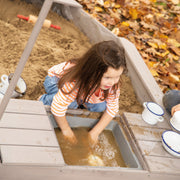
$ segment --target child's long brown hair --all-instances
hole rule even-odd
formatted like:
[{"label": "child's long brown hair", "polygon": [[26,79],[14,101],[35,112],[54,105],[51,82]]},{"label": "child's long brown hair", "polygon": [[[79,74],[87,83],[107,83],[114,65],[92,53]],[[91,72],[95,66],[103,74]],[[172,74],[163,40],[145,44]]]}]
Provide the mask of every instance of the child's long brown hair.
[{"label": "child's long brown hair", "polygon": [[[59,88],[62,92],[66,94],[70,94],[73,91],[78,88],[77,101],[79,104],[81,100],[82,101],[81,103],[87,102],[91,95],[99,88],[103,74],[107,71],[108,67],[111,67],[115,69],[119,69],[121,67],[126,68],[125,54],[123,48],[118,46],[114,41],[104,41],[94,45],[80,58],[69,61],[75,65],[70,68],[66,70],[65,71],[59,81]],[[74,88],[69,92],[67,92],[63,91],[63,87],[66,82],[75,82]],[[104,90],[104,100],[107,98],[108,94],[108,90]],[[115,93],[118,87],[120,82],[118,84],[114,85],[114,93]],[[79,99],[82,98],[83,96],[83,99]]]}]

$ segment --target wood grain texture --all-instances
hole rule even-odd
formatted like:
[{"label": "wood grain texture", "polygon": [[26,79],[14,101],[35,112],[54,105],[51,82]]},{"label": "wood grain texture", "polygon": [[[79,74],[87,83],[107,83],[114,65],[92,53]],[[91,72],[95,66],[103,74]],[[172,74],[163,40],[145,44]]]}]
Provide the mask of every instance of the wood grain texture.
[{"label": "wood grain texture", "polygon": [[47,166],[64,165],[64,161],[60,150],[58,147],[54,148],[55,147],[37,147],[19,146],[7,146],[1,145],[3,146],[0,146],[2,157],[2,163],[6,165],[38,165]]}]

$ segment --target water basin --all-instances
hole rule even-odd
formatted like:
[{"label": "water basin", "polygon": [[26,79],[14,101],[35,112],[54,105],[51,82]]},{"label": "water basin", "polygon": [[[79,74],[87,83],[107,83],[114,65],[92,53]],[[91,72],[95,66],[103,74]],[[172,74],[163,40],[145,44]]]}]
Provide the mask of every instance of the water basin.
[{"label": "water basin", "polygon": [[[110,167],[114,167],[131,168],[139,169],[143,169],[142,168],[139,162],[130,145],[122,129],[119,124],[115,121],[111,121],[109,124],[101,134],[100,139],[102,139],[104,141],[102,136],[104,136],[106,135],[106,131],[110,131],[112,134],[116,143],[117,147],[120,152],[120,156],[116,156],[116,158],[119,157],[121,158],[121,164],[125,163],[124,164],[126,165],[115,165]],[[85,128],[92,128],[98,121],[99,120],[87,118],[83,118],[71,116],[67,116],[67,118],[68,122],[72,129],[76,129],[84,127]],[[98,166],[107,166],[101,163],[102,157],[98,155],[93,152],[91,157],[94,159],[96,160],[100,160],[100,165],[97,162],[97,167]],[[55,128],[57,139],[58,139],[59,134],[58,136],[57,132],[61,130]],[[57,127],[56,123],[54,121],[53,123],[54,127]],[[63,147],[61,147],[61,143],[59,143],[61,148],[62,153],[63,151]],[[80,154],[82,154],[82,151],[84,150],[79,150]],[[76,165],[80,165],[82,164],[78,164]],[[95,167],[96,165],[96,164],[94,165]],[[65,162],[66,164],[66,159]],[[72,164],[75,165],[77,164]],[[89,164],[84,164],[87,165]]]}]

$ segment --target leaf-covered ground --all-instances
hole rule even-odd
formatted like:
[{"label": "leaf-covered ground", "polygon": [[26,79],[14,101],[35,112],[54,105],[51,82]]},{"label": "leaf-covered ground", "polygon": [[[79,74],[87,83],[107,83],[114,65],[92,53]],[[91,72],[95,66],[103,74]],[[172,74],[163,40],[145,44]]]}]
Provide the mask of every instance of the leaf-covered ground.
[{"label": "leaf-covered ground", "polygon": [[83,9],[115,34],[120,37],[124,37],[134,43],[149,69],[159,85],[162,91],[165,92],[170,89],[180,89],[180,0],[78,0],[76,1],[83,5]]}]

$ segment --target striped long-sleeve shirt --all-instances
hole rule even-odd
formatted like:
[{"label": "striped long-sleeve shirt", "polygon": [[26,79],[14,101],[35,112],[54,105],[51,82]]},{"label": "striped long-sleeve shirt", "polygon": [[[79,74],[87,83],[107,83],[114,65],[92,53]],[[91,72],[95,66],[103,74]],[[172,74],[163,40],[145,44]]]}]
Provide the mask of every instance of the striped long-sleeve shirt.
[{"label": "striped long-sleeve shirt", "polygon": [[[68,107],[72,102],[76,100],[77,95],[78,91],[78,88],[73,91],[73,92],[69,94],[64,94],[60,89],[58,92],[54,97],[53,100],[51,107],[51,110],[54,115],[59,116],[64,116],[66,112]],[[119,106],[119,98],[120,92],[119,88],[116,92],[116,94],[114,94],[112,89],[110,89],[109,92],[108,96],[105,101],[106,101],[106,106],[107,106],[106,110],[109,115],[113,117],[114,117],[117,112],[118,112]],[[62,75],[64,70],[72,66],[72,64],[64,62],[65,63],[63,63],[56,65],[49,69],[48,74],[50,77],[55,76],[59,77],[60,73]],[[98,94],[98,95],[94,93],[92,95],[89,99],[88,103],[92,103],[92,104],[96,103],[100,103],[104,102],[100,99],[103,99],[104,95],[103,89],[102,91],[101,88]],[[63,87],[63,91],[66,92],[72,91],[70,90],[74,88],[75,82],[66,82]]]}]

